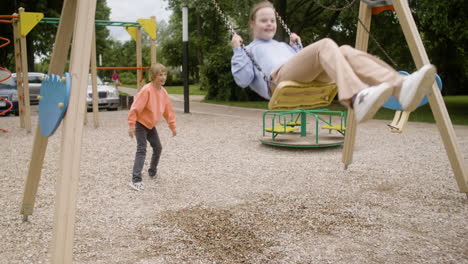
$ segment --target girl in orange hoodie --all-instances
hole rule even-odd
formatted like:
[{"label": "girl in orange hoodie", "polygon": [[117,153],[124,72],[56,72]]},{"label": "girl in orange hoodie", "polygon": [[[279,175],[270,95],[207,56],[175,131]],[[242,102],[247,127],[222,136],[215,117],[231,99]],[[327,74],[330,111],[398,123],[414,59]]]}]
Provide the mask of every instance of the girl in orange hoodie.
[{"label": "girl in orange hoodie", "polygon": [[151,82],[142,87],[136,96],[128,115],[129,135],[131,137],[136,136],[137,147],[130,186],[136,190],[144,190],[141,174],[144,164],[146,156],[146,146],[148,140],[153,150],[148,175],[152,178],[156,178],[158,164],[162,149],[161,143],[156,128],[157,124],[163,116],[172,132],[173,136],[176,136],[176,119],[172,104],[166,91],[163,86],[167,78],[167,69],[161,64],[157,64],[151,67]]}]

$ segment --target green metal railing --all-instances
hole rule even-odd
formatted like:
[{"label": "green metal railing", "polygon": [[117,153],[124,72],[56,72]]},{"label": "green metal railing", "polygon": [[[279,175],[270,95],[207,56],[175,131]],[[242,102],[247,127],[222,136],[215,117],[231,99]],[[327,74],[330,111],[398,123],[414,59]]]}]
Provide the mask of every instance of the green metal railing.
[{"label": "green metal railing", "polygon": [[[267,132],[272,134],[272,142],[266,142],[262,141],[262,143],[281,146],[287,146],[289,145],[275,144],[275,138],[280,134],[287,133],[286,127],[291,126],[296,126],[300,127],[300,136],[303,137],[307,136],[307,115],[313,116],[315,121],[315,143],[318,147],[320,143],[319,136],[320,123],[322,123],[333,127],[332,120],[332,116],[339,116],[340,121],[339,124],[340,129],[336,131],[344,136],[346,124],[347,112],[343,111],[336,111],[325,109],[298,109],[294,110],[268,110],[263,113],[263,137],[265,137]],[[272,131],[267,131],[266,124],[267,126],[267,117],[271,117],[271,127]],[[322,145],[324,147],[340,145],[344,144],[342,142],[332,144]],[[279,131],[275,131],[276,123],[282,126],[283,130]],[[327,116],[329,120],[327,120],[321,116]],[[331,129],[329,129],[329,133],[331,133]],[[297,147],[304,147],[302,146],[294,146]],[[300,120],[299,124],[296,122]]]}]

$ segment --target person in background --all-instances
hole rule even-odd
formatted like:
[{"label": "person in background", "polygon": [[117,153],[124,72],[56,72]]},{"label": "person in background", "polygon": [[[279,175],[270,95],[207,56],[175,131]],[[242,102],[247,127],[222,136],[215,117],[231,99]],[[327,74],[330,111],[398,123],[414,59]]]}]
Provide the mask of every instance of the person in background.
[{"label": "person in background", "polygon": [[112,75],[112,79],[114,83],[116,89],[117,88],[118,88],[120,80],[119,82],[119,74],[114,70],[113,74]]}]

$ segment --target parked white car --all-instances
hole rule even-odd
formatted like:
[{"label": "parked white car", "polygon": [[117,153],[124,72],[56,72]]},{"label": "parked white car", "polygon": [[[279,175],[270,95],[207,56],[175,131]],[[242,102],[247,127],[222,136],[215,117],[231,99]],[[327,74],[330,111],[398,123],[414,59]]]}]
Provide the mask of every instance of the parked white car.
[{"label": "parked white car", "polygon": [[[42,83],[42,81],[45,76],[45,74],[37,72],[29,72],[28,75],[29,90],[30,104],[38,104],[39,101],[38,97],[40,94],[40,90]],[[13,81],[16,82],[16,78],[17,74],[16,73],[12,73]]]},{"label": "parked white car", "polygon": [[[113,86],[103,83],[101,79],[97,75],[97,81],[98,101],[98,105],[99,109],[116,110],[118,109],[120,103],[119,94],[118,90]],[[92,86],[91,75],[89,75],[88,81],[87,96],[86,101],[87,99],[87,110],[92,112]]]}]

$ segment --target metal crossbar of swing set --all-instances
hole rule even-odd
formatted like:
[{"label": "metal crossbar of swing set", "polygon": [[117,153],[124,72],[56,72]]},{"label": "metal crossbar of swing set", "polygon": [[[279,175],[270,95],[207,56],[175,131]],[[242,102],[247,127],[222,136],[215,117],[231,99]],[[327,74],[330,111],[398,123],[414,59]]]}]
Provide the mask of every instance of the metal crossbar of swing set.
[{"label": "metal crossbar of swing set", "polygon": [[[19,15],[0,15],[0,19],[8,19],[19,18]],[[12,24],[13,22],[13,20],[0,20],[0,23],[7,23]]]},{"label": "metal crossbar of swing set", "polygon": [[[95,25],[98,26],[108,26],[127,27],[141,27],[139,23],[137,22],[129,22],[115,21],[99,20],[95,20]],[[57,24],[60,22],[60,18],[49,18],[45,17],[38,23],[53,24]]]}]

